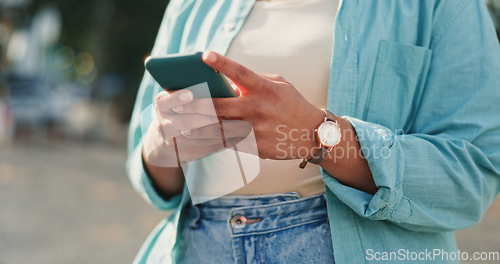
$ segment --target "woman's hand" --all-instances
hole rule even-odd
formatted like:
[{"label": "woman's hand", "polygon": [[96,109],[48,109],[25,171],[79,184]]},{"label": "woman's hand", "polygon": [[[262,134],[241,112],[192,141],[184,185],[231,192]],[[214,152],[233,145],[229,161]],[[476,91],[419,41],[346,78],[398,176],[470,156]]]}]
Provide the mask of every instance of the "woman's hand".
[{"label": "woman's hand", "polygon": [[[251,124],[257,143],[258,153],[261,158],[278,159],[310,159],[319,145],[314,136],[314,129],[324,120],[324,112],[309,103],[290,83],[278,76],[258,74],[223,56],[212,52],[204,52],[203,57],[204,62],[209,66],[221,72],[233,82],[239,91],[241,96],[233,98],[220,98],[192,100],[192,93],[186,102],[176,101],[177,93],[159,95],[158,103],[160,109],[157,120],[169,120],[158,127],[168,127],[172,132],[166,133],[163,137],[168,142],[171,136],[184,134],[181,140],[189,140],[190,135],[203,139],[209,138],[208,134],[213,133],[219,129],[217,116],[224,121],[239,121],[243,123],[231,122],[223,124],[224,132],[228,132],[226,138],[228,147],[239,142],[248,135],[249,126],[244,124]],[[330,153],[319,165],[332,176],[348,186],[374,194],[377,190],[367,162],[362,154],[355,130],[347,120],[336,116],[338,122],[342,132],[342,141],[334,148],[341,150],[339,155]],[[199,158],[221,149],[221,144],[215,143],[214,145],[202,146],[193,145],[190,159]],[[188,127],[180,120],[188,117],[193,119]],[[207,114],[208,108],[215,109],[216,115]],[[173,143],[167,143],[167,147],[172,147]]]},{"label": "woman's hand", "polygon": [[[213,105],[218,116],[248,121],[253,127],[257,143],[260,158],[281,159],[295,159],[310,158],[318,145],[314,138],[314,130],[322,121],[325,115],[322,111],[311,104],[289,83],[281,77],[276,75],[264,75],[258,74],[231,60],[214,52],[205,52],[202,59],[209,66],[221,72],[235,84],[239,91],[241,96],[236,98],[213,98]],[[198,107],[194,104],[190,106],[185,106],[182,112],[184,114],[201,114],[203,107]]]},{"label": "woman's hand", "polygon": [[[314,137],[314,130],[324,119],[324,112],[307,102],[293,86],[282,78],[275,76],[260,75],[214,52],[206,52],[202,55],[205,63],[223,73],[235,83],[242,96],[235,98],[215,98],[214,103],[217,113],[221,116],[227,116],[240,118],[251,123],[255,132],[259,154],[262,158],[281,159],[308,159],[315,153],[318,144]],[[342,132],[342,140],[319,165],[332,176],[348,186],[373,194],[378,190],[375,184],[367,162],[362,153],[356,131],[348,121],[335,115]]]},{"label": "woman's hand", "polygon": [[[212,107],[212,112],[209,108],[199,113],[179,114],[185,108],[189,108],[194,109],[202,105],[207,105],[207,100],[211,103],[211,99],[198,99],[194,100],[192,92],[186,89],[168,93],[164,91],[160,92],[156,99],[156,114],[147,134],[144,141],[144,149],[148,162],[159,167],[177,167],[179,162],[188,161],[192,161],[218,151],[226,147],[230,147],[239,142],[249,134],[250,126],[245,124],[238,120],[232,121],[219,121]],[[222,136],[221,124],[228,131]]]}]

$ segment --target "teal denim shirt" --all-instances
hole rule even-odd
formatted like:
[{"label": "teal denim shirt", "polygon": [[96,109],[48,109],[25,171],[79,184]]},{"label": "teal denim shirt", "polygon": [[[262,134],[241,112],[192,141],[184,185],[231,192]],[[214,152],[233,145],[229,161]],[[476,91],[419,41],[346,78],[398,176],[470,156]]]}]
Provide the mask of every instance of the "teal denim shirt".
[{"label": "teal denim shirt", "polygon": [[[438,251],[457,252],[453,231],[476,224],[500,190],[500,48],[487,10],[482,0],[345,0],[341,2],[335,28],[335,38],[328,93],[328,109],[350,121],[358,134],[360,143],[379,191],[373,195],[345,186],[327,173],[323,172],[335,259],[337,263],[374,263],[375,252],[397,252],[401,250],[418,253],[422,263],[430,263],[429,255],[421,254]],[[159,55],[209,49],[225,54],[256,0],[171,0],[167,9],[152,54]],[[173,211],[171,216],[158,225],[142,247],[136,259],[135,263],[178,263],[181,237],[178,223],[183,217],[182,208],[189,200],[187,189],[168,200],[162,199],[156,192],[143,166],[141,155],[142,144],[139,117],[142,111],[151,104],[161,89],[146,72],[140,87],[130,127],[127,170],[133,185],[146,200],[160,209]],[[401,253],[391,263],[415,263]],[[434,259],[438,263],[457,263],[438,255]]]}]

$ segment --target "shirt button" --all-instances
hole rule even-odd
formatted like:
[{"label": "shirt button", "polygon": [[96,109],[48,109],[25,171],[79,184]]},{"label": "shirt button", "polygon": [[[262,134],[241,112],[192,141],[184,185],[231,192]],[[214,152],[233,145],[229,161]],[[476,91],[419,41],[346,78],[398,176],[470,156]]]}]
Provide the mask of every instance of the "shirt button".
[{"label": "shirt button", "polygon": [[241,215],[236,215],[231,218],[231,225],[235,228],[241,228],[245,227],[247,220],[247,218]]},{"label": "shirt button", "polygon": [[347,34],[345,34],[345,42],[349,41],[348,40]]},{"label": "shirt button", "polygon": [[234,29],[235,28],[235,24],[231,22],[227,22],[229,23],[224,24],[224,30],[226,31],[230,31]]}]

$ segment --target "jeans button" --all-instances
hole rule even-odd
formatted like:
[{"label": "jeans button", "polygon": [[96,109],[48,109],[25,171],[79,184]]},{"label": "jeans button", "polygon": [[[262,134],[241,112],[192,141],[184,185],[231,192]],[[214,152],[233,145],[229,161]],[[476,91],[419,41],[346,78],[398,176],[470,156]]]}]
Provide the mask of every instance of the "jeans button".
[{"label": "jeans button", "polygon": [[241,228],[245,227],[247,220],[247,218],[241,215],[236,215],[231,218],[231,225],[235,228]]}]

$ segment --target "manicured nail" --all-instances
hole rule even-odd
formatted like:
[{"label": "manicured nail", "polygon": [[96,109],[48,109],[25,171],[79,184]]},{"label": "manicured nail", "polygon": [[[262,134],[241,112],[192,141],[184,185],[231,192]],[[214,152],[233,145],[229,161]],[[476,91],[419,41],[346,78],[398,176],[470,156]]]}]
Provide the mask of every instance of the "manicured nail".
[{"label": "manicured nail", "polygon": [[184,106],[182,105],[178,105],[180,106],[173,107],[172,110],[177,113],[180,113],[184,111]]},{"label": "manicured nail", "polygon": [[193,96],[191,92],[190,91],[187,91],[183,92],[183,93],[179,95],[179,100],[183,102],[190,102],[193,98]]},{"label": "manicured nail", "polygon": [[216,56],[213,52],[209,51],[207,51],[203,53],[204,60],[211,63],[215,63],[217,61],[217,57]]},{"label": "manicured nail", "polygon": [[181,134],[184,136],[188,136],[191,135],[191,130],[189,129],[184,129],[186,130],[181,130]]}]

